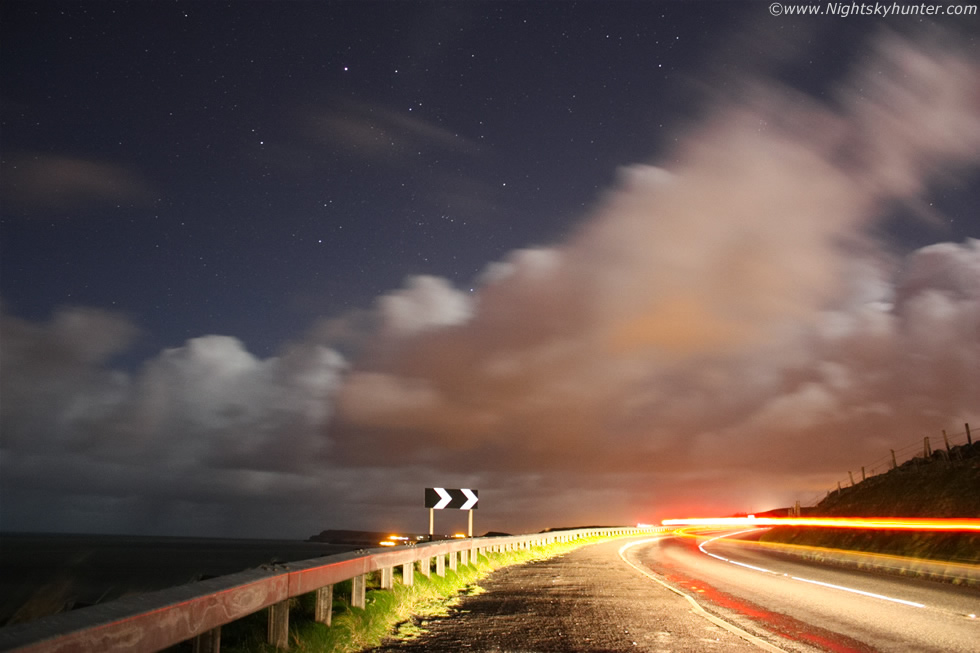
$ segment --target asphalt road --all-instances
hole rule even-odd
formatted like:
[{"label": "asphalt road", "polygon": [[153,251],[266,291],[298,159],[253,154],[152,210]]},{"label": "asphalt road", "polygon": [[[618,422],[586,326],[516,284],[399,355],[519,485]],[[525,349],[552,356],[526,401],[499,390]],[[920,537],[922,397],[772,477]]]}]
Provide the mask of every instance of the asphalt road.
[{"label": "asphalt road", "polygon": [[709,541],[718,534],[696,538],[670,535],[617,540],[581,548],[558,558],[499,570],[480,583],[484,592],[465,598],[452,616],[423,622],[424,635],[412,641],[389,641],[374,651],[423,651],[433,653],[464,651],[649,651],[682,652],[727,651],[815,652],[914,651],[980,651],[980,617],[980,589],[810,564],[749,548],[727,538]]},{"label": "asphalt road", "polygon": [[709,613],[764,641],[760,644],[788,651],[959,651],[980,652],[980,589],[813,564],[740,545],[736,538],[749,535],[713,539],[717,534],[696,537],[666,537],[633,543],[619,553],[623,559],[654,582],[665,583],[687,595]]},{"label": "asphalt road", "polygon": [[450,617],[427,620],[420,625],[427,632],[416,640],[387,642],[374,651],[396,652],[455,653],[462,651],[506,652],[577,652],[661,651],[675,653],[751,653],[759,650],[753,644],[731,630],[696,613],[685,598],[644,577],[619,557],[619,549],[628,540],[614,540],[584,547],[552,559],[499,569],[479,583],[482,593],[466,597]]}]

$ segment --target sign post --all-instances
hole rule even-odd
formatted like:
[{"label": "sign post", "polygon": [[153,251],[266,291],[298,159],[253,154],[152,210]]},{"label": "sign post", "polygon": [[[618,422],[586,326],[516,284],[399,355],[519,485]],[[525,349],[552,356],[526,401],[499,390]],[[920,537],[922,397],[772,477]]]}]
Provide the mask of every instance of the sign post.
[{"label": "sign post", "polygon": [[425,505],[429,510],[429,529],[430,539],[434,532],[434,511],[441,509],[459,509],[468,511],[468,537],[472,537],[473,529],[473,510],[478,507],[478,491],[470,489],[425,488]]}]

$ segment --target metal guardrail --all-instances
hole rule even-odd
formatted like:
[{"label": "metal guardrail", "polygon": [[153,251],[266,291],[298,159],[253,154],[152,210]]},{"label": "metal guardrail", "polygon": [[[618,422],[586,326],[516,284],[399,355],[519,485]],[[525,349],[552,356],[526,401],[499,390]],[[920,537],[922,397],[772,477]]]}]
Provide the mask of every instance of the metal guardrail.
[{"label": "metal guardrail", "polygon": [[53,615],[29,623],[0,628],[0,650],[22,653],[74,653],[120,651],[136,652],[157,651],[192,639],[195,651],[218,651],[221,626],[269,607],[269,642],[281,648],[288,648],[288,599],[316,591],[316,621],[330,625],[333,585],[352,579],[352,606],[365,607],[366,574],[380,571],[382,588],[392,587],[395,567],[401,566],[404,584],[413,583],[416,563],[427,577],[435,560],[435,574],[444,576],[446,564],[455,570],[458,560],[465,565],[482,555],[592,537],[612,537],[659,532],[664,528],[584,528],[514,536],[489,537],[431,542],[409,547],[372,549],[279,565],[269,569],[254,569]]}]

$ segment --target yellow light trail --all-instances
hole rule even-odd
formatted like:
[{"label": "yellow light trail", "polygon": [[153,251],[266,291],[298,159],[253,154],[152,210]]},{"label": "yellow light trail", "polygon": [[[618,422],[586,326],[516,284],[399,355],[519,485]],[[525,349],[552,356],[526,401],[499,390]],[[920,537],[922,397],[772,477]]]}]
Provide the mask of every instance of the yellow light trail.
[{"label": "yellow light trail", "polygon": [[783,518],[773,517],[750,517],[741,517],[668,519],[661,521],[664,526],[797,526],[885,530],[951,531],[980,532],[980,519],[964,518],[853,518],[787,517]]}]

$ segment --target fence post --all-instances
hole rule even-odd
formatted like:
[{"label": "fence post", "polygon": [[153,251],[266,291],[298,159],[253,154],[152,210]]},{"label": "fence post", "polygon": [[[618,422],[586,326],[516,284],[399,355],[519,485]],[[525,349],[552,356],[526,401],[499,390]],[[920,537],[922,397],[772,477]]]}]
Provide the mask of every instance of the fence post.
[{"label": "fence post", "polygon": [[944,428],[942,432],[947,453],[951,452],[950,451],[950,446],[947,435],[947,434]]},{"label": "fence post", "polygon": [[972,441],[970,427],[968,423],[965,423],[965,428],[967,437],[967,441],[968,445],[972,445]]},{"label": "fence post", "polygon": [[288,599],[270,606],[268,612],[268,619],[267,642],[278,649],[287,649],[289,643],[288,639],[289,621],[289,610]]},{"label": "fence post", "polygon": [[863,465],[861,468],[861,472],[862,482],[866,480],[866,477],[865,468]]},{"label": "fence post", "polygon": [[393,588],[393,567],[383,567],[381,570],[381,589],[389,590]]},{"label": "fence post", "polygon": [[195,637],[192,643],[192,653],[219,653],[220,649],[220,643],[221,625],[215,628],[202,633]]},{"label": "fence post", "polygon": [[366,607],[366,575],[362,574],[352,578],[352,594],[351,605],[362,609]]},{"label": "fence post", "polygon": [[330,627],[332,620],[333,584],[330,584],[317,589],[316,593],[314,621]]},{"label": "fence post", "polygon": [[855,484],[854,477],[852,472],[849,469],[848,475],[849,474],[850,481],[852,488]]},{"label": "fence post", "polygon": [[928,436],[924,436],[924,450],[923,457],[927,458],[931,456],[931,452],[932,453]]},{"label": "fence post", "polygon": [[898,468],[897,467],[897,463],[894,449],[890,449],[892,462],[892,469]]}]

